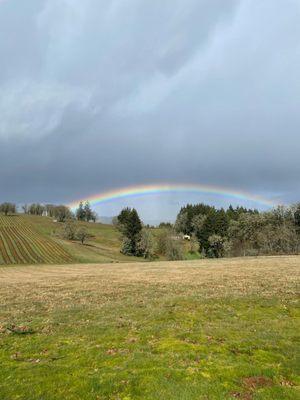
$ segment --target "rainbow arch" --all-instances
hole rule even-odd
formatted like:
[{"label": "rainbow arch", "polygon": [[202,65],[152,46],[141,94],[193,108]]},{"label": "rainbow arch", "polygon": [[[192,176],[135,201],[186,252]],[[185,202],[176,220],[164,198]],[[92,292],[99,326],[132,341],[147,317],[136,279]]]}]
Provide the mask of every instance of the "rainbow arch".
[{"label": "rainbow arch", "polygon": [[73,201],[67,205],[72,208],[77,207],[80,201],[89,201],[91,205],[96,205],[101,204],[119,199],[138,197],[149,195],[167,193],[181,193],[206,194],[211,194],[224,197],[246,201],[251,201],[255,203],[269,207],[274,207],[277,203],[271,200],[261,196],[252,194],[244,191],[236,190],[231,189],[219,186],[214,186],[198,184],[184,184],[162,183],[158,183],[156,184],[140,185],[130,186],[102,192],[80,199]]}]

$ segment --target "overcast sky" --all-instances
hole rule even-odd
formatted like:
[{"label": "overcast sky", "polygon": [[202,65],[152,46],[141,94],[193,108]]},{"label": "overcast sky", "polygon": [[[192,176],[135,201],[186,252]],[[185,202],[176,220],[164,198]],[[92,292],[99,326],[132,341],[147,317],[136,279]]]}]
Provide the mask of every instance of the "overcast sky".
[{"label": "overcast sky", "polygon": [[[289,203],[300,199],[300,0],[36,0],[0,0],[0,201],[11,200],[19,203],[35,201],[61,203],[122,186],[157,182],[195,183],[225,186]],[[164,195],[130,200],[129,205],[135,205],[146,219],[173,218],[181,204],[193,201],[208,201],[217,205],[227,205],[230,199],[211,196],[196,197],[182,194],[175,196]],[[99,215],[112,215],[127,202],[118,201],[98,208]]]}]

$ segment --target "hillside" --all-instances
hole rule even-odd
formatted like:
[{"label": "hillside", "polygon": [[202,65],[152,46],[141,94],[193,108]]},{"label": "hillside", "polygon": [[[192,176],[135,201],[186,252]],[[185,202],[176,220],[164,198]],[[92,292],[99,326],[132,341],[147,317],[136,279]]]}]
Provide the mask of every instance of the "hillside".
[{"label": "hillside", "polygon": [[62,264],[72,262],[86,262],[93,263],[135,261],[136,257],[129,257],[120,253],[121,239],[117,230],[112,226],[99,223],[76,222],[78,226],[86,228],[90,235],[89,240],[83,245],[77,241],[62,240],[61,234],[63,227],[62,223],[54,222],[52,218],[38,216],[24,215],[5,216],[0,214],[0,264]]},{"label": "hillside", "polygon": [[46,263],[50,264],[57,263],[69,263],[75,259],[58,243],[45,235],[40,234],[29,221],[21,216],[6,216],[0,215],[0,264],[37,264]]}]

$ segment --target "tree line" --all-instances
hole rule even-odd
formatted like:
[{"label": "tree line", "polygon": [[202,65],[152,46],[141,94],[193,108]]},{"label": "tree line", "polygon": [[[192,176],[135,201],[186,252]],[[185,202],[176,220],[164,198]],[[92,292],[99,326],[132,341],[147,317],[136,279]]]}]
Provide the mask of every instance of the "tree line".
[{"label": "tree line", "polygon": [[[26,204],[21,207],[22,213],[29,215],[53,217],[57,222],[64,223],[60,232],[59,235],[65,239],[72,240],[78,240],[84,245],[85,240],[91,236],[85,226],[78,226],[74,221],[96,222],[97,218],[97,214],[92,210],[88,201],[84,203],[80,202],[79,206],[74,212],[68,207],[64,205],[45,204],[38,203]],[[15,203],[3,202],[5,203],[0,204],[0,212],[7,216],[8,215],[13,215],[18,213],[18,209]]]},{"label": "tree line", "polygon": [[121,234],[122,238],[122,242],[121,253],[131,256],[141,257],[152,260],[158,258],[164,258],[168,260],[179,260],[184,259],[184,250],[182,240],[177,236],[173,225],[169,223],[163,223],[160,225],[160,229],[143,225],[143,224],[136,210],[127,207],[123,209],[113,222]]},{"label": "tree line", "polygon": [[[177,216],[175,224],[167,223],[161,223],[158,229],[148,228],[143,225],[136,210],[128,208],[123,209],[114,222],[121,234],[123,239],[121,252],[128,255],[139,256],[152,259],[160,256],[173,260],[186,258],[187,251],[191,254],[196,254],[200,257],[216,258],[223,257],[269,255],[292,254],[300,254],[300,203],[289,207],[280,206],[270,211],[261,212],[255,209],[249,209],[242,207],[230,207],[227,209],[219,208],[201,203],[194,205],[189,204],[181,208]],[[188,238],[188,244],[184,242],[183,237]]]},{"label": "tree line", "polygon": [[[249,209],[242,207],[219,208],[201,203],[194,205],[189,204],[181,208],[174,224],[163,222],[159,225],[159,229],[148,226],[144,226],[136,210],[127,207],[123,209],[113,222],[121,234],[122,240],[121,252],[128,255],[153,259],[158,257],[172,260],[185,258],[187,251],[199,257],[220,258],[218,257],[288,254],[300,254],[300,203],[288,207],[280,206],[269,211],[261,212],[255,209]],[[89,235],[85,227],[77,227],[74,221],[96,222],[97,216],[90,206],[89,202],[81,203],[74,212],[64,205],[59,205],[34,203],[22,207],[24,213],[31,215],[46,215],[64,223],[62,236],[70,240],[79,240],[83,243]],[[13,203],[5,202],[0,205],[0,212],[6,215],[17,213],[17,206]],[[182,240],[185,234],[189,240],[188,245]]]},{"label": "tree line", "polygon": [[15,203],[5,202],[0,204],[0,213],[3,213],[4,215],[15,214],[17,209]]},{"label": "tree line", "polygon": [[203,204],[193,205],[189,205],[182,207],[177,217],[174,228],[178,232],[182,232],[189,235],[197,240],[199,246],[199,250],[204,256],[209,257],[284,254],[297,254],[300,250],[300,203],[289,207],[279,206],[270,211],[260,212],[257,210],[248,209],[241,207],[234,208],[231,206],[226,210]]},{"label": "tree line", "polygon": [[[27,215],[46,216],[56,219],[59,222],[65,222],[69,220],[74,220],[90,222],[91,221],[96,222],[97,218],[97,214],[92,210],[90,205],[88,201],[83,204],[83,202],[80,202],[79,206],[74,213],[69,207],[64,205],[44,204],[39,203],[25,204],[21,207],[22,212]],[[15,203],[3,202],[5,203],[0,204],[0,213],[7,215],[16,214],[18,209]]]}]

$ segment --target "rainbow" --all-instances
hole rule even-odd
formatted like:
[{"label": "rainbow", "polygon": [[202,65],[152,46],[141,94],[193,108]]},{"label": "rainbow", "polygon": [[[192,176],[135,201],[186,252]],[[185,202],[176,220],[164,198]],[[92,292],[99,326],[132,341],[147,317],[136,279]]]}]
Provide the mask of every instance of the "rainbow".
[{"label": "rainbow", "polygon": [[198,184],[182,184],[156,183],[158,184],[141,185],[131,186],[108,191],[101,192],[72,202],[67,205],[71,208],[76,208],[80,201],[89,201],[92,206],[93,206],[120,199],[167,193],[181,193],[204,194],[209,194],[246,201],[251,201],[258,204],[269,207],[274,207],[277,203],[261,196],[241,191],[234,190],[219,186],[213,186]]}]

